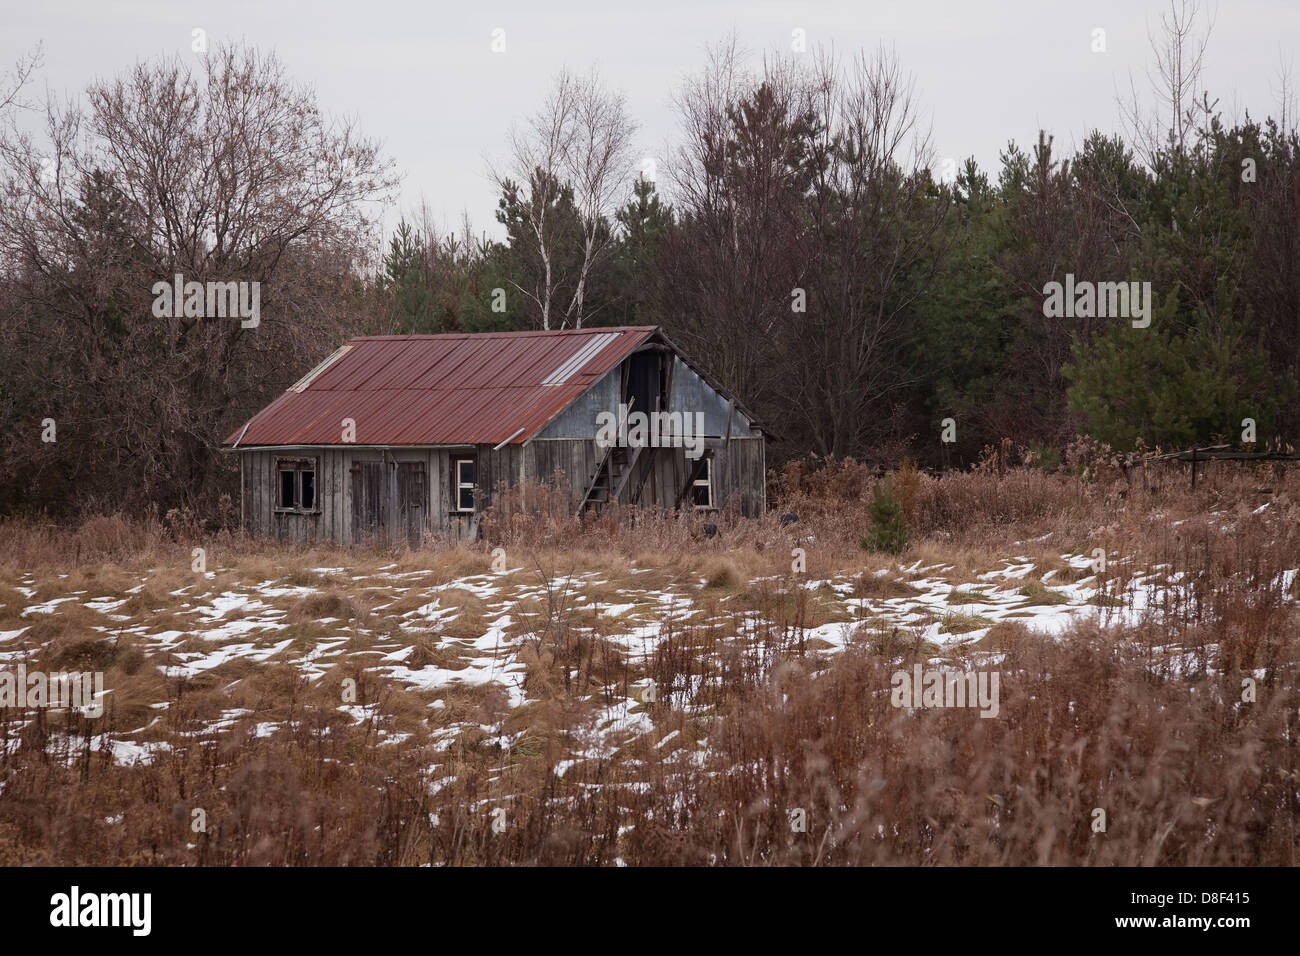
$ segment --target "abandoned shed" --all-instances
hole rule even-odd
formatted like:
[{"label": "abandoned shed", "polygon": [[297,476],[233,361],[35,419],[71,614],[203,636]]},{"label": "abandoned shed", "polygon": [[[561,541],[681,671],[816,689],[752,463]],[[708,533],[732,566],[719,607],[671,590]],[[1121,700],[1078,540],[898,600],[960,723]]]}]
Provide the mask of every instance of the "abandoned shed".
[{"label": "abandoned shed", "polygon": [[225,448],[241,456],[241,517],[246,531],[301,543],[321,538],[342,544],[372,542],[421,544],[429,534],[449,541],[476,537],[482,513],[500,488],[561,479],[571,495],[574,512],[600,509],[612,501],[644,508],[730,509],[755,517],[765,509],[765,436],[759,423],[703,369],[682,354],[656,326],[530,332],[354,337],[226,439]]}]

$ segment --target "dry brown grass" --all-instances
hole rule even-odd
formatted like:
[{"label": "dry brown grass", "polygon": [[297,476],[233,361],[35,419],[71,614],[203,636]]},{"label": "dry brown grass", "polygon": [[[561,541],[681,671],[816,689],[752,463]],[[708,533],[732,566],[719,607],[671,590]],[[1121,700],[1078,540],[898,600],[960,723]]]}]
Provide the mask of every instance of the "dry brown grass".
[{"label": "dry brown grass", "polygon": [[[1300,841],[1296,589],[1283,594],[1282,573],[1300,566],[1300,480],[1211,467],[1192,493],[1176,470],[1097,482],[1024,470],[907,479],[914,543],[898,560],[861,551],[873,471],[849,462],[815,472],[791,468],[781,476],[777,511],[755,522],[717,515],[718,538],[703,537],[698,516],[612,514],[582,524],[537,490],[538,514],[506,510],[485,522],[486,542],[437,551],[347,552],[225,537],[206,542],[213,578],[194,576],[184,531],[110,516],[67,529],[34,522],[0,522],[0,630],[29,629],[9,645],[36,666],[102,668],[112,692],[100,722],[55,712],[0,709],[0,864],[660,864],[1295,865]],[[898,563],[953,566],[945,578],[966,591],[1015,556],[1036,564],[1020,585],[1027,603],[1054,603],[1054,588],[1091,576],[1060,558],[1106,548],[1105,595],[1119,596],[1136,575],[1168,563],[1159,607],[1129,626],[1081,622],[1054,641],[1012,620],[995,624],[978,644],[942,652],[885,619],[843,621],[853,638],[836,656],[822,655],[807,629],[840,622],[842,608],[825,589],[794,588],[791,548],[807,549],[806,581],[841,575],[864,603],[916,595]],[[239,638],[262,648],[286,639],[309,646],[327,634],[319,619],[344,618],[348,643],[315,682],[281,661],[232,660],[190,678],[165,677],[135,637],[95,631],[107,618],[69,601],[53,615],[23,615],[23,606],[61,596],[127,598],[119,612],[154,629],[188,630],[170,591],[211,597],[239,581],[315,588],[315,594],[278,599],[290,628]],[[510,711],[501,687],[448,684],[431,691],[396,686],[373,669],[381,656],[410,647],[405,666],[459,669],[470,659],[456,640],[478,639],[498,612],[463,587],[437,591],[438,602],[459,612],[436,633],[401,617],[434,598],[372,590],[387,575],[420,571],[420,589],[490,573],[491,547],[507,549],[507,584],[533,592],[511,610],[528,704]],[[950,665],[997,670],[1002,677],[999,718],[986,720],[969,710],[902,710],[889,705],[891,674],[942,653]],[[633,658],[611,640],[621,625],[593,607],[628,602],[625,591],[689,587],[696,614],[663,621],[653,655]],[[599,725],[651,679],[657,692],[625,707],[651,721],[651,733],[617,732]],[[89,744],[105,738],[162,744],[150,764],[130,765]],[[594,573],[582,586],[587,604],[565,596],[561,578]],[[955,600],[948,629],[976,626]],[[356,707],[339,709],[346,681],[356,681]],[[1242,703],[1242,679],[1255,679],[1258,699]],[[206,811],[207,833],[190,829],[193,809]],[[1094,809],[1106,810],[1107,831],[1092,832]],[[807,831],[791,830],[794,810],[805,812]],[[493,830],[493,810],[505,810],[505,830]]]}]

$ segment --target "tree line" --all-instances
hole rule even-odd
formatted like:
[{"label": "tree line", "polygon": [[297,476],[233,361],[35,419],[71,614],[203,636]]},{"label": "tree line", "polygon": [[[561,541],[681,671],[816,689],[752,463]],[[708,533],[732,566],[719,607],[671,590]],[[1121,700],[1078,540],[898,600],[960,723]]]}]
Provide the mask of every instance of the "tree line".
[{"label": "tree line", "polygon": [[[1008,142],[996,169],[933,154],[914,82],[889,52],[769,56],[756,66],[725,42],[674,93],[678,130],[670,156],[642,160],[626,102],[596,74],[561,73],[535,112],[504,133],[505,161],[485,171],[499,191],[497,240],[465,223],[447,232],[418,210],[381,238],[376,210],[396,195],[396,164],[352,123],[329,117],[272,55],[243,45],[215,49],[198,64],[163,58],[91,85],[80,105],[24,97],[40,51],[16,65],[0,86],[0,508],[2,513],[188,507],[209,514],[239,488],[236,470],[218,446],[227,434],[351,335],[657,324],[734,391],[774,433],[770,461],[812,455],[960,467],[1005,438],[1048,467],[1082,433],[1122,451],[1223,440],[1287,443],[1300,399],[1300,140],[1289,124],[1286,87],[1278,117],[1227,122],[1200,80],[1195,11],[1182,7],[1166,20],[1150,97],[1124,104],[1124,133],[1094,132],[1067,153],[1046,130],[1028,147]],[[153,284],[180,274],[187,281],[258,281],[261,324],[151,312]],[[1146,326],[1093,309],[1044,309],[1049,283],[1149,283],[1151,319]]]}]

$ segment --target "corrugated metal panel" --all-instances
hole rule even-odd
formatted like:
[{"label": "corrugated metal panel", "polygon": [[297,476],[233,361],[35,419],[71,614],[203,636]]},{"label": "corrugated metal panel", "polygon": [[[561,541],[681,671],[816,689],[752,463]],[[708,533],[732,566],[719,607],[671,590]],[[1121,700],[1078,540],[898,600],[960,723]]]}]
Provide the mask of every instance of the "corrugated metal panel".
[{"label": "corrugated metal panel", "polygon": [[595,336],[570,358],[565,360],[560,366],[543,380],[542,384],[548,386],[566,384],[572,376],[581,369],[602,350],[605,346],[618,337],[618,333],[607,333]]},{"label": "corrugated metal panel", "polygon": [[301,392],[316,378],[339,358],[351,349],[352,345],[344,345],[335,351],[297,382],[288,389],[292,392]]},{"label": "corrugated metal panel", "polygon": [[526,441],[597,379],[648,339],[657,329],[648,326],[539,332],[357,337],[306,376],[227,438],[227,446],[239,440],[240,446],[342,444],[344,418],[354,420],[356,445],[416,445],[499,444],[512,436],[515,443]]}]

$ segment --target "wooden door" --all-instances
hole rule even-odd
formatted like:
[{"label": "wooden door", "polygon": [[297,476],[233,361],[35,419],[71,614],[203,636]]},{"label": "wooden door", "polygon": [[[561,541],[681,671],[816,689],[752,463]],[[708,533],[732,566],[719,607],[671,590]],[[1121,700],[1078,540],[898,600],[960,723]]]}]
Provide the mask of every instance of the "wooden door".
[{"label": "wooden door", "polygon": [[388,542],[387,486],[385,463],[379,460],[354,461],[350,471],[352,482],[352,540],[357,543],[377,543],[385,546]]},{"label": "wooden door", "polygon": [[396,503],[397,511],[394,532],[394,540],[405,539],[410,547],[417,548],[422,544],[425,531],[429,497],[425,463],[418,461],[408,462],[396,462]]}]

